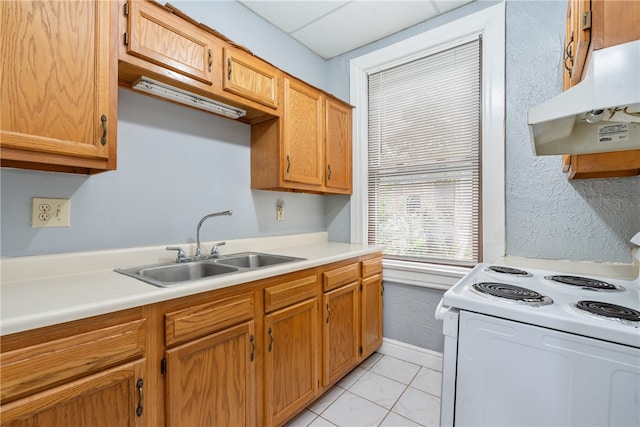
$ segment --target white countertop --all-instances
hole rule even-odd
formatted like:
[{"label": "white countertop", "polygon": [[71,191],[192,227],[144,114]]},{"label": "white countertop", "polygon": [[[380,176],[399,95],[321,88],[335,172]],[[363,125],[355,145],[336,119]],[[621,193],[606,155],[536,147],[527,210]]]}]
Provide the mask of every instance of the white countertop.
[{"label": "white countertop", "polygon": [[[164,288],[157,287],[113,271],[114,268],[125,268],[174,260],[174,252],[166,252],[165,246],[81,253],[12,258],[0,259],[2,275],[0,286],[0,334],[4,335],[177,298],[297,271],[316,266],[381,251],[382,247],[346,243],[328,242],[326,233],[310,233],[301,235],[279,236],[229,241],[219,249],[222,255],[247,251],[262,252],[304,258],[304,260],[241,273],[198,280],[187,284]],[[188,254],[194,253],[194,244],[181,244]],[[207,253],[212,244],[202,243],[203,252]]]}]

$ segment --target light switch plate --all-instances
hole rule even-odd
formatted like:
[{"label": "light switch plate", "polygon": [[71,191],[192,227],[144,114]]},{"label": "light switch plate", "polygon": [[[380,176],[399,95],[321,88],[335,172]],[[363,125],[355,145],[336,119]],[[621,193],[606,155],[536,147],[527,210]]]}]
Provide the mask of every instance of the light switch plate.
[{"label": "light switch plate", "polygon": [[285,217],[285,212],[284,201],[280,199],[279,199],[276,204],[276,217],[277,221],[283,221]]},{"label": "light switch plate", "polygon": [[32,228],[45,227],[70,227],[70,199],[48,198],[38,198],[34,197],[32,200]]}]

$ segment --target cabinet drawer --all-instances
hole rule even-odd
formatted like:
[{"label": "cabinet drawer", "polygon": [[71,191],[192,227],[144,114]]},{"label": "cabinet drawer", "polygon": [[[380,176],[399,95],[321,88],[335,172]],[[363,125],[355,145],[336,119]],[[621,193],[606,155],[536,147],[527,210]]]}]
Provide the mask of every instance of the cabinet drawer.
[{"label": "cabinet drawer", "polygon": [[125,323],[17,349],[0,354],[1,380],[1,397],[2,403],[99,371],[129,360],[143,356],[145,352],[145,320],[140,319]]},{"label": "cabinet drawer", "polygon": [[315,275],[308,276],[295,280],[288,281],[284,283],[266,288],[264,296],[265,312],[270,312],[316,296],[317,294],[317,276]]},{"label": "cabinet drawer", "polygon": [[165,344],[169,346],[211,333],[253,318],[254,312],[254,300],[253,293],[249,292],[244,294],[222,299],[208,303],[202,304],[165,314]]},{"label": "cabinet drawer", "polygon": [[369,277],[376,274],[380,274],[382,271],[382,257],[370,259],[362,262],[362,277]]},{"label": "cabinet drawer", "polygon": [[323,291],[331,290],[358,280],[359,278],[359,267],[358,263],[354,263],[338,268],[327,271],[323,273]]}]

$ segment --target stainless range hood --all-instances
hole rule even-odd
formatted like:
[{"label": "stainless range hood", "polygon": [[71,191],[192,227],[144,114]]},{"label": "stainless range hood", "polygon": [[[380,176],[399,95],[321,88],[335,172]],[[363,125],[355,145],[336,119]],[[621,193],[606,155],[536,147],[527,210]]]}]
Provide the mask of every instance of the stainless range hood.
[{"label": "stainless range hood", "polygon": [[529,129],[535,155],[581,154],[640,149],[640,40],[593,51],[584,79],[577,85],[530,110],[528,116]]}]

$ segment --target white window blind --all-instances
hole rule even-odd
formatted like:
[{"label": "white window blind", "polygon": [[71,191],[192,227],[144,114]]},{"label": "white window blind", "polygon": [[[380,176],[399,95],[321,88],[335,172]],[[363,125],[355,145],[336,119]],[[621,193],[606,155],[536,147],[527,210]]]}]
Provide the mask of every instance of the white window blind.
[{"label": "white window blind", "polygon": [[368,80],[368,243],[384,245],[386,258],[470,266],[481,260],[480,211],[481,96],[480,39],[429,56],[371,74]]}]

